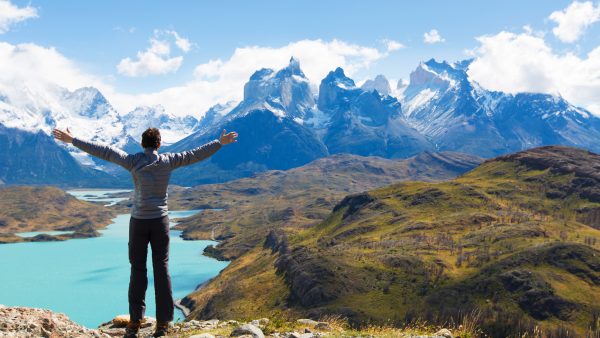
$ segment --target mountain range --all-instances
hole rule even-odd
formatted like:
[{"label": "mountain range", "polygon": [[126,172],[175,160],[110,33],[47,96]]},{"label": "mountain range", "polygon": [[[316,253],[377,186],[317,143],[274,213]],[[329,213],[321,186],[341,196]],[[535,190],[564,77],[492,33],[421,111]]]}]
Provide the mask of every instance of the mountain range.
[{"label": "mountain range", "polygon": [[[243,89],[244,95],[241,101],[218,104],[209,109],[200,120],[192,116],[176,117],[169,114],[161,107],[140,107],[126,114],[119,114],[96,88],[82,88],[72,92],[59,87],[41,99],[27,94],[16,103],[0,92],[0,124],[5,127],[5,143],[13,144],[17,133],[35,134],[38,130],[46,134],[55,126],[72,125],[76,135],[93,140],[112,144],[131,152],[140,151],[139,138],[142,131],[151,125],[162,130],[164,142],[161,151],[170,152],[191,149],[217,137],[222,129],[235,130],[240,134],[238,143],[225,147],[212,157],[196,165],[180,169],[173,174],[172,182],[184,186],[232,180],[270,169],[284,170],[300,166],[316,159],[340,153],[391,158],[406,158],[425,151],[455,151],[483,157],[490,157],[543,145],[560,144],[600,151],[600,119],[586,110],[572,105],[559,96],[535,93],[508,94],[484,89],[467,76],[470,60],[453,63],[430,60],[422,63],[412,72],[407,86],[400,81],[393,91],[384,75],[358,86],[340,67],[331,71],[320,83],[318,93],[314,93],[297,59],[292,57],[288,65],[280,70],[264,68],[252,74]],[[84,166],[104,171],[121,185],[128,185],[129,175],[121,169],[83,154],[73,147],[60,146]],[[0,172],[30,172],[32,177],[43,177],[49,183],[59,183],[60,167],[37,174],[34,167],[23,171],[15,161],[2,162]],[[0,176],[0,181],[15,183],[15,177]],[[44,162],[42,150],[32,162]],[[19,181],[27,182],[31,177],[22,177]],[[79,185],[88,183],[79,180]]]}]

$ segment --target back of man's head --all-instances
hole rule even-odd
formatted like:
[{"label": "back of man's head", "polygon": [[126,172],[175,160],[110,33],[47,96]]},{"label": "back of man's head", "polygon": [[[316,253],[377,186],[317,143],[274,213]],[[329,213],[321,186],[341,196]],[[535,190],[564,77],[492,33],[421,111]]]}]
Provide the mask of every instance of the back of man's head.
[{"label": "back of man's head", "polygon": [[156,128],[149,128],[143,132],[142,137],[142,147],[145,148],[149,147],[157,149],[160,145],[161,141],[161,136],[159,130]]}]

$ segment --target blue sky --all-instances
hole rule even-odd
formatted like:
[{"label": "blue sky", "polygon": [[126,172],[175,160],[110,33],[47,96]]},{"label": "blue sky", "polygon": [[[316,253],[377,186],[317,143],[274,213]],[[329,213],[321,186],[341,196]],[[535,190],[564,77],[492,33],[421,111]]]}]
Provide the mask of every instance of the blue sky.
[{"label": "blue sky", "polygon": [[[197,67],[218,60],[226,65],[236,50],[256,46],[264,48],[279,49],[299,41],[321,41],[324,45],[336,40],[357,49],[366,48],[353,62],[348,54],[342,55],[352,77],[358,82],[381,73],[394,80],[407,77],[419,62],[432,58],[453,61],[481,55],[472,52],[483,45],[476,37],[495,36],[502,32],[522,35],[524,31],[542,40],[556,57],[572,54],[585,61],[589,52],[600,45],[600,24],[589,23],[575,41],[565,42],[551,32],[559,23],[549,18],[553,12],[565,10],[573,1],[261,1],[70,1],[10,0],[11,5],[21,8],[34,8],[37,16],[12,24],[0,37],[0,41],[15,45],[31,43],[44,48],[52,48],[84,74],[100,79],[118,102],[139,99],[140,103],[157,104],[160,99],[173,100],[173,95],[149,97],[156,93],[198,81]],[[173,59],[171,63],[146,72],[133,69],[137,53],[147,51],[152,45],[150,39],[166,42],[170,53],[161,54],[164,59]],[[209,66],[210,77],[203,72],[207,87],[216,76],[223,91],[234,90],[233,83],[223,84],[225,68]],[[436,29],[441,39],[436,43],[425,43],[424,34]],[[173,32],[191,44],[189,51],[178,49]],[[229,97],[214,92],[209,98],[198,98],[212,103]],[[332,70],[336,65],[336,57],[322,61]],[[256,69],[266,65],[260,60],[250,59],[238,62],[256,63]],[[403,48],[387,50],[389,40],[401,44]],[[310,54],[299,59],[310,68]],[[131,62],[120,69],[118,65],[127,57]],[[311,74],[321,74],[324,70],[313,70]],[[591,7],[600,6],[597,2],[590,2]],[[314,57],[319,58],[319,50],[315,49]],[[506,89],[507,84],[500,84],[500,89]],[[278,61],[271,66],[280,66],[282,62]],[[317,84],[321,79],[310,78]],[[233,76],[247,77],[246,73]],[[380,55],[369,56],[374,51]],[[207,104],[194,109],[204,109]]]}]

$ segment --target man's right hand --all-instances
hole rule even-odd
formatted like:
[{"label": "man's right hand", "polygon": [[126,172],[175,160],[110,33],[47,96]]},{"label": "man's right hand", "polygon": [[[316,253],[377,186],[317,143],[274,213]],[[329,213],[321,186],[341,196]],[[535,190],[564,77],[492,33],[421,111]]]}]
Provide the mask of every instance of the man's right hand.
[{"label": "man's right hand", "polygon": [[68,127],[65,132],[59,129],[55,128],[56,129],[53,129],[52,133],[54,137],[64,142],[68,143],[72,143],[73,139],[73,137]]}]

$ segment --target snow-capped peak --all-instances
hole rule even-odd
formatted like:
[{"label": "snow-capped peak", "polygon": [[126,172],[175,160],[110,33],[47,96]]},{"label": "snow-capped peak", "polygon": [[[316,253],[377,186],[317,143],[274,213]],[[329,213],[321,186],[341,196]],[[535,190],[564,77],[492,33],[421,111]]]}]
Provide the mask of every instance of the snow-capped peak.
[{"label": "snow-capped peak", "polygon": [[356,89],[355,82],[350,78],[345,75],[344,71],[341,67],[337,67],[334,71],[330,71],[326,77],[322,80],[321,85],[326,84],[332,84],[340,88],[348,90]]},{"label": "snow-capped peak", "polygon": [[192,132],[198,124],[198,120],[192,116],[178,117],[166,112],[162,104],[150,107],[146,106],[138,107],[132,111],[120,117],[120,119],[123,124],[124,134],[134,139],[140,139],[142,132],[148,128],[154,127],[159,129],[161,133],[162,143],[166,145],[173,143],[183,138]]},{"label": "snow-capped peak", "polygon": [[382,95],[390,95],[391,91],[390,84],[388,80],[385,76],[380,74],[373,79],[368,79],[361,87],[362,90],[369,91],[375,90]]},{"label": "snow-capped peak", "polygon": [[116,115],[116,112],[99,90],[93,87],[85,87],[77,89],[73,92],[65,91],[62,98],[66,107],[70,110],[71,113],[89,117],[100,118],[108,114]]},{"label": "snow-capped peak", "polygon": [[304,118],[308,110],[312,109],[315,105],[313,93],[311,92],[310,85],[308,80],[302,71],[298,60],[292,57],[288,65],[276,72],[271,69],[264,68],[254,73],[249,80],[244,86],[244,99],[240,106],[232,111],[232,114],[238,114],[247,112],[251,107],[263,107],[263,102],[278,102],[290,117]]}]

